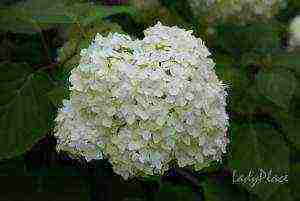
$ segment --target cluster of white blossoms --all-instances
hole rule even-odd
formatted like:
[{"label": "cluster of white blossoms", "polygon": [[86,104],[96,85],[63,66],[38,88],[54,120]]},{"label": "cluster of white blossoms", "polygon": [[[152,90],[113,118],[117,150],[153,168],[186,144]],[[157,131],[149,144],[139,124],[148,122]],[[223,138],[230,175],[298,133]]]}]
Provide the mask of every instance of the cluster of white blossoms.
[{"label": "cluster of white blossoms", "polygon": [[300,47],[300,15],[298,16],[296,16],[291,22],[289,26],[290,37],[289,38],[289,44],[290,48],[299,47]]},{"label": "cluster of white blossoms", "polygon": [[95,159],[108,158],[112,165],[115,172],[125,178],[141,175],[163,174],[169,168],[168,163],[176,158],[180,167],[191,166],[198,170],[208,165],[211,160],[221,160],[222,153],[226,153],[226,146],[229,141],[226,135],[229,122],[225,108],[226,104],[226,85],[219,81],[214,71],[214,61],[207,56],[211,55],[202,40],[193,36],[191,31],[187,31],[176,26],[172,27],[164,26],[160,22],[144,31],[145,36],[144,40],[132,40],[129,36],[116,33],[104,37],[98,33],[89,48],[81,50],[81,60],[79,65],[71,71],[70,82],[70,100],[64,100],[64,107],[60,108],[56,120],[55,135],[58,139],[57,150],[67,150],[75,154],[82,154],[88,160]]},{"label": "cluster of white blossoms", "polygon": [[285,8],[287,5],[287,0],[189,0],[190,6],[195,16],[200,17],[206,16],[209,20],[213,21],[219,19],[226,21],[228,19],[233,17],[242,23],[249,22],[256,20],[264,20],[269,19],[278,13],[281,8]]}]

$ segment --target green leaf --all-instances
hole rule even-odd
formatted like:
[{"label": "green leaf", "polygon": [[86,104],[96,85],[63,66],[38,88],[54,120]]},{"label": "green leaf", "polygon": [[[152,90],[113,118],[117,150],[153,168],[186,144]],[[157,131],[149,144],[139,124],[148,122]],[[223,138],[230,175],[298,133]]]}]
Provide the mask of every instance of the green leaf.
[{"label": "green leaf", "polygon": [[58,24],[67,24],[74,23],[72,19],[65,14],[66,7],[63,1],[54,0],[44,1],[30,0],[25,3],[24,3],[22,8],[26,11],[28,15],[34,23],[38,24],[40,27],[44,29],[51,28],[51,25]]},{"label": "green leaf", "polygon": [[73,23],[73,21],[70,17],[63,15],[41,15],[37,16],[33,16],[32,19],[36,22],[40,24],[68,24]]},{"label": "green leaf", "polygon": [[115,14],[120,13],[126,13],[130,15],[136,15],[136,11],[133,7],[127,6],[115,6],[111,7],[98,4],[94,5],[88,2],[85,3],[77,2],[70,3],[70,0],[45,0],[41,1],[37,0],[28,0],[24,2],[19,2],[12,6],[8,7],[4,7],[0,8],[0,26],[0,30],[5,31],[11,31],[17,33],[30,33],[30,34],[38,32],[42,30],[49,29],[59,24],[73,24],[75,23],[81,26],[86,26],[96,22],[101,23],[104,17]]},{"label": "green leaf", "polygon": [[138,11],[133,6],[129,6],[120,5],[116,6],[103,6],[103,7],[106,11],[106,15],[113,15],[119,13],[126,13],[130,15],[134,16],[138,15]]},{"label": "green leaf", "polygon": [[276,54],[271,57],[272,66],[277,67],[285,68],[290,70],[295,73],[296,76],[300,77],[300,52],[296,52],[290,53],[284,52],[282,53]]},{"label": "green leaf", "polygon": [[296,78],[291,72],[283,70],[278,69],[274,69],[270,72],[266,72],[260,71],[257,76],[256,79],[257,83],[257,88],[260,94],[264,96],[278,106],[284,108],[288,108],[290,104],[290,101],[293,95],[296,88]]},{"label": "green leaf", "polygon": [[240,62],[243,67],[246,67],[250,65],[260,65],[262,64],[260,62],[262,58],[261,55],[258,54],[253,52],[247,52],[242,55],[241,62]]},{"label": "green leaf", "polygon": [[[299,200],[300,196],[299,192],[300,192],[299,178],[300,174],[300,168],[299,163],[291,162],[290,165],[290,170],[288,174],[288,183],[285,183],[287,182],[281,184],[266,201],[280,201],[284,200],[289,201]],[[253,201],[257,201],[259,199],[253,199]],[[252,201],[251,198],[250,201]]]},{"label": "green leaf", "polygon": [[83,18],[81,18],[80,23],[81,24],[84,26],[88,25],[98,20],[108,16],[113,15],[120,13],[125,13],[129,15],[134,16],[138,15],[138,11],[133,7],[129,6],[125,6],[121,5],[117,6],[108,6],[98,5],[93,7],[89,10],[88,15],[87,17]]},{"label": "green leaf", "polygon": [[252,51],[262,54],[268,53],[279,48],[280,42],[280,29],[278,25],[274,23],[270,23],[268,24],[254,24],[246,26],[237,25],[229,24],[220,24],[215,27],[217,34],[217,45],[230,53],[231,53],[238,57],[244,53]]},{"label": "green leaf", "polygon": [[288,184],[281,184],[278,188],[266,201],[283,201],[281,200],[290,201],[294,201],[293,196],[292,198],[291,189],[286,185]]},{"label": "green leaf", "polygon": [[181,185],[173,185],[168,183],[164,183],[161,187],[159,191],[155,195],[155,201],[161,201],[165,200],[180,201],[184,200],[187,201],[194,201],[196,196],[192,189],[190,187]]},{"label": "green leaf", "polygon": [[137,11],[133,7],[127,6],[104,6],[100,4],[97,4],[93,5],[89,3],[76,3],[66,8],[65,12],[69,17],[73,19],[73,21],[78,23],[82,26],[86,26],[96,22],[100,23],[102,22],[102,18],[119,13],[126,13],[130,15],[137,15]]},{"label": "green leaf", "polygon": [[53,105],[57,107],[61,106],[62,102],[63,99],[66,98],[67,92],[66,94],[67,90],[67,89],[64,88],[66,87],[61,86],[54,88],[54,89],[47,93],[48,98],[49,98]]},{"label": "green leaf", "polygon": [[229,104],[231,111],[233,111],[239,115],[240,115],[246,118],[252,118],[253,116],[260,115],[268,115],[272,116],[272,114],[282,108],[278,108],[275,104],[259,93],[255,84],[254,85],[250,84],[250,85],[240,89],[238,95],[233,95],[230,100]]},{"label": "green leaf", "polygon": [[293,143],[300,151],[300,137],[299,133],[300,127],[300,118],[290,115],[289,112],[281,111],[276,111],[278,112],[274,112],[272,115],[277,121],[281,126],[285,135],[287,136],[291,143]]},{"label": "green leaf", "polygon": [[31,34],[34,33],[39,32],[43,29],[48,29],[53,27],[53,25],[60,24],[65,24],[74,23],[73,20],[66,15],[65,12],[66,7],[65,6],[64,1],[58,0],[46,0],[42,1],[36,0],[28,0],[24,2],[24,1],[19,2],[12,6],[8,7],[3,7],[0,12],[1,18],[0,22],[1,30],[6,31],[11,31],[15,33],[27,33]]},{"label": "green leaf", "polygon": [[52,86],[46,74],[38,73],[33,73],[30,67],[24,63],[9,63],[5,62],[0,64],[0,145],[1,143],[0,159],[7,158],[17,155],[19,155],[29,148],[47,132],[50,118],[53,108],[50,102],[46,96],[46,93],[50,90]]},{"label": "green leaf", "polygon": [[[246,176],[249,175],[251,170],[251,175],[255,175],[257,178],[260,173],[260,169],[264,170],[265,172],[270,170],[274,173],[272,174],[283,175],[289,172],[289,149],[281,135],[269,125],[264,123],[257,123],[249,124],[244,123],[240,125],[236,124],[232,124],[231,137],[232,135],[232,154],[229,160],[229,165],[232,170],[236,172],[235,178],[242,175]],[[268,199],[278,188],[282,184],[271,184],[264,181],[253,186],[251,182],[236,182],[236,183],[240,184],[247,188],[251,192],[255,193],[263,200]]]},{"label": "green leaf", "polygon": [[143,174],[141,178],[139,178],[143,181],[148,182],[153,182],[160,183],[161,178],[160,177],[159,175],[149,175],[145,174],[144,176]]},{"label": "green leaf", "polygon": [[50,23],[48,24],[63,23],[72,23],[73,21],[65,15],[65,11],[66,7],[64,1],[60,0],[46,0],[42,1],[36,0],[28,0],[25,2],[21,2],[17,5],[20,9],[24,10],[27,15],[35,22],[38,23],[45,24]]},{"label": "green leaf", "polygon": [[227,92],[228,92],[231,98],[229,100],[229,106],[233,111],[241,113],[247,109],[242,102],[243,99],[244,101],[245,95],[245,89],[247,89],[250,83],[250,81],[247,76],[247,73],[245,69],[237,68],[233,65],[235,65],[235,60],[229,56],[227,55],[217,54],[215,58],[216,64],[215,68],[218,78],[228,86]]},{"label": "green leaf", "polygon": [[217,54],[215,58],[216,64],[216,68],[215,66],[217,76],[226,84],[229,86],[230,90],[234,90],[236,92],[244,88],[245,88],[249,81],[248,79],[245,71],[241,69],[236,68],[234,65],[235,65],[235,61],[234,59],[227,55]]},{"label": "green leaf", "polygon": [[9,31],[14,33],[33,34],[40,32],[40,31],[39,27],[34,24],[30,19],[24,10],[23,10],[18,7],[3,7],[1,8],[0,9],[0,30],[4,32]]}]

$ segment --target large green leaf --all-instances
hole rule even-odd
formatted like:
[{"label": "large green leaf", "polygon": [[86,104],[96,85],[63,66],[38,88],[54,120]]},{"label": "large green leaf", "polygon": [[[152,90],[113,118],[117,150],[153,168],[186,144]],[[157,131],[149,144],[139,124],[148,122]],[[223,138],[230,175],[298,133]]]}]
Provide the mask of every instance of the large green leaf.
[{"label": "large green leaf", "polygon": [[[299,162],[293,161],[293,157],[299,158],[298,155],[297,151],[294,151],[293,148],[290,148],[292,157],[291,155],[290,169],[288,175],[288,182],[283,183],[278,187],[276,191],[274,191],[272,195],[266,200],[269,201],[283,201],[281,200],[292,201],[299,200],[300,198],[300,193],[299,195],[300,189],[299,181],[300,175],[300,169]],[[250,200],[253,201],[257,201],[257,199],[253,199],[255,200]]]},{"label": "large green leaf", "polygon": [[280,33],[280,28],[277,24],[273,23],[267,24],[254,24],[246,26],[235,25],[231,24],[220,24],[215,27],[217,35],[217,39],[216,44],[230,53],[235,54],[233,55],[239,56],[243,54],[241,53],[246,53],[251,51],[259,53],[264,54],[279,48],[280,42],[279,31]]},{"label": "large green leaf", "polygon": [[260,94],[257,91],[256,87],[251,85],[248,88],[244,88],[244,94],[240,95],[240,99],[238,98],[233,98],[230,105],[232,110],[243,116],[247,118],[250,118],[258,114],[269,114],[270,112],[275,110],[274,104],[270,104],[270,101]]},{"label": "large green leaf", "polygon": [[28,65],[24,63],[9,63],[5,62],[0,64],[0,145],[0,159],[4,158],[8,158],[22,153],[31,146],[46,133],[48,128],[52,110],[52,106],[45,94],[50,90],[52,86],[46,74],[38,73],[34,73]]},{"label": "large green leaf", "polygon": [[245,69],[235,67],[235,60],[229,56],[221,54],[217,54],[215,57],[216,65],[215,67],[217,76],[221,80],[228,86],[227,91],[228,92],[230,97],[229,101],[229,105],[228,105],[231,110],[236,112],[241,113],[247,109],[244,105],[240,106],[242,104],[241,102],[245,97],[245,89],[248,89],[250,82],[249,78],[247,77],[247,73]]},{"label": "large green leaf", "polygon": [[284,133],[288,138],[292,144],[294,144],[300,151],[300,136],[299,132],[300,128],[300,118],[290,115],[289,112],[281,111],[277,111],[272,114],[272,115],[277,121],[281,126]]},{"label": "large green leaf", "polygon": [[18,7],[1,7],[0,10],[0,30],[3,31],[9,31],[14,33],[18,33],[33,34],[40,31],[40,29],[34,22],[30,20],[30,18],[26,13],[26,12]]},{"label": "large green leaf", "polygon": [[43,29],[47,29],[52,27],[52,25],[57,24],[62,24],[73,23],[72,19],[65,14],[65,10],[66,8],[63,1],[57,0],[48,0],[44,1],[34,0],[23,1],[19,2],[12,6],[8,7],[3,7],[0,14],[1,16],[0,24],[1,26],[1,30],[5,31],[9,31],[17,33],[25,33],[30,34],[34,33],[39,32]]},{"label": "large green leaf", "polygon": [[277,190],[271,195],[269,199],[266,200],[269,201],[283,201],[281,200],[290,201],[294,201],[293,196],[292,198],[291,189],[286,185],[288,184],[281,184]]},{"label": "large green leaf", "polygon": [[231,136],[232,149],[229,161],[229,165],[232,170],[236,172],[234,176],[236,183],[243,185],[250,191],[258,195],[262,200],[266,200],[275,192],[276,192],[281,184],[267,183],[266,179],[261,182],[254,185],[250,182],[237,182],[237,178],[244,174],[244,178],[251,173],[252,177],[258,177],[263,171],[269,173],[270,169],[273,174],[284,175],[288,173],[289,169],[289,150],[282,136],[268,124],[262,123],[257,123],[249,124],[244,123],[240,125],[232,123]]},{"label": "large green leaf", "polygon": [[300,77],[300,52],[296,52],[290,53],[284,52],[282,53],[281,53],[273,55],[271,59],[272,65],[273,66],[279,67],[291,70],[293,72],[294,72],[297,77]]},{"label": "large green leaf", "polygon": [[67,98],[68,90],[63,86],[57,86],[59,87],[55,87],[54,89],[47,93],[48,96],[53,105],[55,105],[57,107],[61,106],[62,102],[62,100]]},{"label": "large green leaf", "polygon": [[28,0],[24,2],[19,2],[15,5],[7,7],[8,6],[0,8],[0,26],[0,30],[5,31],[10,31],[18,33],[33,33],[38,32],[44,29],[48,29],[59,24],[71,24],[75,23],[81,26],[85,26],[95,22],[101,22],[104,17],[118,13],[126,13],[130,15],[136,15],[136,11],[133,7],[127,6],[116,6],[110,7],[99,4],[92,4],[88,2],[84,3],[79,1],[80,2],[74,2],[70,0]]},{"label": "large green leaf", "polygon": [[51,24],[58,23],[72,23],[72,21],[69,17],[65,15],[65,11],[66,7],[64,1],[60,0],[46,0],[42,1],[36,0],[28,0],[25,2],[18,3],[21,5],[17,5],[23,10],[37,23],[43,24],[53,23]]},{"label": "large green leaf", "polygon": [[290,72],[285,70],[278,69],[274,69],[270,72],[266,72],[260,71],[257,76],[256,78],[257,84],[257,88],[261,95],[265,96],[268,99],[274,103],[278,106],[284,108],[288,108],[290,104],[290,101],[293,95],[296,88],[296,79],[293,73]]},{"label": "large green leaf", "polygon": [[295,201],[292,195],[291,190],[287,184],[281,184],[272,194],[269,198],[265,199],[265,200],[258,197],[253,194],[252,193],[248,201],[283,201],[281,200],[290,201]]},{"label": "large green leaf", "polygon": [[100,21],[98,20],[108,16],[120,13],[124,13],[128,14],[132,16],[136,16],[138,15],[138,11],[133,7],[129,6],[118,5],[120,6],[107,6],[99,5],[95,6],[83,5],[78,4],[79,7],[82,11],[82,6],[85,7],[90,7],[86,13],[86,16],[84,17],[81,15],[76,15],[80,17],[78,18],[79,22],[82,26],[86,26],[92,24],[93,22]]},{"label": "large green leaf", "polygon": [[246,71],[235,67],[235,60],[228,55],[221,54],[217,54],[214,59],[215,59],[216,64],[215,69],[216,69],[216,73],[218,76],[224,83],[228,85],[230,91],[237,92],[244,89],[249,82],[248,77],[247,79]]}]

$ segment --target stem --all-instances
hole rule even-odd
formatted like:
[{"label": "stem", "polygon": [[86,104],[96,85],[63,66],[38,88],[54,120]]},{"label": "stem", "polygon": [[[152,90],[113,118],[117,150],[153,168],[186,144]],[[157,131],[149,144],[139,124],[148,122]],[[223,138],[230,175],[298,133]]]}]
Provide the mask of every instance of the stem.
[{"label": "stem", "polygon": [[183,169],[177,168],[174,170],[179,174],[183,176],[185,178],[190,182],[197,188],[200,186],[198,179],[192,174],[189,172]]},{"label": "stem", "polygon": [[77,18],[75,22],[78,28],[85,39],[89,38],[88,37],[84,30],[82,28],[78,20],[77,21]]},{"label": "stem", "polygon": [[49,70],[47,69],[51,70],[55,68],[55,67],[59,65],[59,63],[51,63],[38,69],[39,70]]},{"label": "stem", "polygon": [[49,53],[48,48],[47,42],[45,38],[44,33],[45,32],[41,31],[41,37],[44,51],[45,57],[47,60],[47,62],[51,63],[51,58]]}]

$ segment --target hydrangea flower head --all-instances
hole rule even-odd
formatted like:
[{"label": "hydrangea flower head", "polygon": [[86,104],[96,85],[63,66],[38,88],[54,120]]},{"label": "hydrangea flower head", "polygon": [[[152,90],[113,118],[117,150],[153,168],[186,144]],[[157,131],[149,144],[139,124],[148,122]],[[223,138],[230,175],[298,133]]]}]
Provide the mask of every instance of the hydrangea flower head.
[{"label": "hydrangea flower head", "polygon": [[254,20],[265,20],[269,19],[275,15],[281,8],[285,8],[287,4],[287,0],[189,0],[190,6],[195,16],[199,17],[202,16],[207,16],[209,20],[215,20],[220,19],[226,21],[230,18],[234,17],[236,19],[243,24],[247,22],[250,22]]},{"label": "hydrangea flower head", "polygon": [[112,164],[114,171],[125,179],[139,175],[146,175],[161,174],[169,168],[168,163],[176,158],[180,167],[191,166],[198,170],[207,165],[213,160],[220,160],[222,153],[226,153],[226,146],[229,142],[226,135],[228,124],[228,116],[225,109],[226,103],[226,86],[217,77],[214,71],[214,61],[207,56],[211,55],[202,40],[192,35],[192,31],[187,31],[176,26],[172,27],[164,26],[159,22],[154,26],[144,30],[145,38],[142,40],[132,40],[129,36],[117,33],[109,34],[106,38],[98,33],[88,48],[81,51],[81,60],[78,66],[72,70],[70,78],[71,88],[70,100],[65,101],[57,116],[55,134],[58,139],[58,150],[65,149],[73,153],[84,155],[87,160],[96,159],[107,157]]}]

